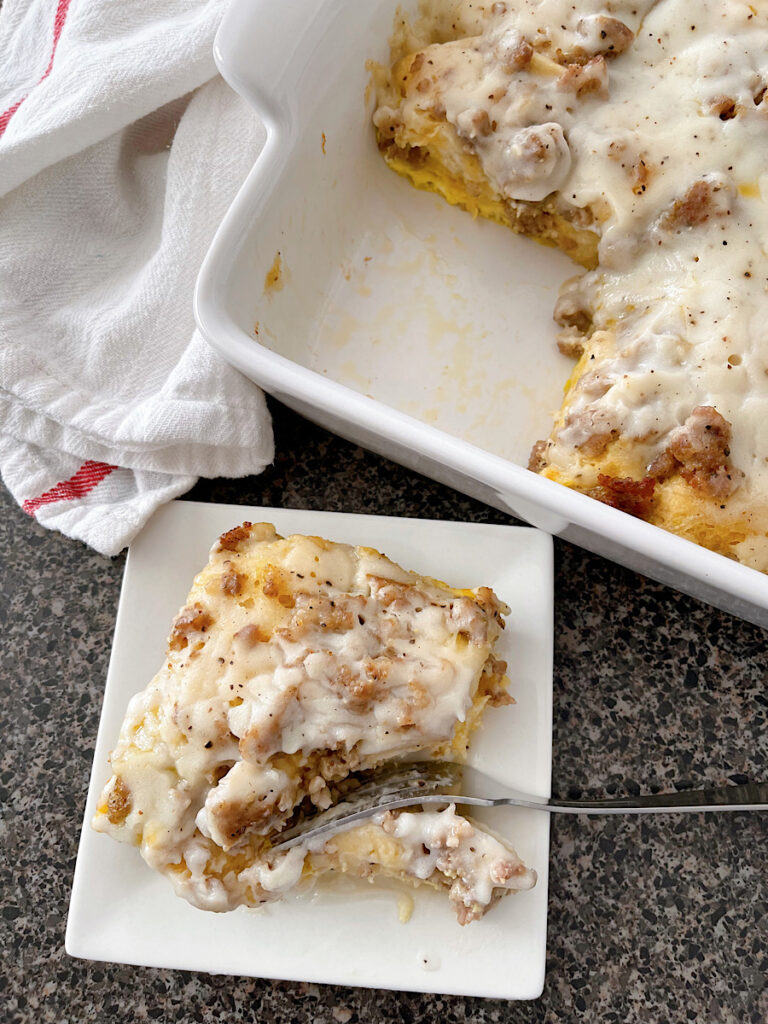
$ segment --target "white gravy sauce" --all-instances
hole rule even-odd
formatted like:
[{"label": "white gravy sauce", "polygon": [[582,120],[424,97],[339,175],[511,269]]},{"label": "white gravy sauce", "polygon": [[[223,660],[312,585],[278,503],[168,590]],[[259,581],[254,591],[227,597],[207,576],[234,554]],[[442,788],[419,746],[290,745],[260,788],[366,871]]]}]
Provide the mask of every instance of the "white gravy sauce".
[{"label": "white gravy sauce", "polygon": [[[649,464],[696,406],[713,406],[732,425],[731,462],[746,475],[740,492],[745,502],[768,500],[768,104],[768,5],[727,0],[568,3],[561,0],[508,0],[502,4],[465,3],[434,3],[425,21],[432,41],[456,24],[469,38],[429,49],[435,64],[436,92],[448,120],[475,151],[489,180],[507,198],[538,201],[557,190],[560,209],[587,209],[596,215],[600,266],[582,277],[577,291],[596,328],[615,329],[615,350],[600,361],[600,386],[573,391],[568,422],[561,428],[547,457],[566,468],[596,421],[646,445]],[[569,80],[562,75],[570,54],[604,53],[604,18],[617,19],[636,36],[618,55],[601,56]],[[710,192],[706,214],[674,213],[694,185]],[[533,44],[534,58],[522,68],[514,67],[522,38]],[[426,102],[418,93],[402,103]]]}]

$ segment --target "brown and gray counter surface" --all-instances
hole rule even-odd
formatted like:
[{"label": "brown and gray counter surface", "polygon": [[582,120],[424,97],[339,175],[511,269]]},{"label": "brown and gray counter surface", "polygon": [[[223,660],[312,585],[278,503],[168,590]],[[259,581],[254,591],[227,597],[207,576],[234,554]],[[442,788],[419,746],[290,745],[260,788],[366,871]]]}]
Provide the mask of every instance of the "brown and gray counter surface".
[{"label": "brown and gray counter surface", "polygon": [[[632,1021],[761,1022],[768,1020],[768,813],[646,818],[557,818],[552,821],[547,978],[542,998],[525,1004],[309,985],[136,968],[71,960],[63,950],[67,908],[125,556],[109,560],[32,522],[0,492],[0,692],[0,1024],[99,1021],[255,1021],[282,1024],[451,1024],[455,1022]],[[556,579],[553,791],[563,795],[635,794],[653,788],[768,777],[768,637],[765,632],[562,542],[556,545]],[[273,403],[278,454],[274,466],[260,477],[199,483],[189,499],[501,523],[512,519],[332,436]]]}]

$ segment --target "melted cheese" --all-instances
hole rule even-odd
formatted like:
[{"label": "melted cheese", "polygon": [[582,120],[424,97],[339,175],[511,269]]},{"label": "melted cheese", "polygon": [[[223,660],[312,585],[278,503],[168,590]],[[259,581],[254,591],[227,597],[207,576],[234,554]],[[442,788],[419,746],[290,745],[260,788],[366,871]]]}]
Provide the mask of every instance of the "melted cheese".
[{"label": "melted cheese", "polygon": [[[270,854],[269,843],[305,800],[326,808],[346,775],[408,753],[464,755],[467,733],[488,700],[503,701],[504,665],[491,655],[506,609],[487,588],[461,591],[404,570],[376,551],[305,537],[278,538],[271,526],[246,524],[221,537],[171,630],[166,662],[150,685],[132,700],[111,759],[113,770],[93,827],[139,845],[148,864],[170,877],[177,891],[199,907],[220,911],[279,897],[321,866],[304,850]],[[322,870],[334,867],[326,856]]]},{"label": "melted cheese", "polygon": [[[382,144],[396,143],[394,161],[407,162],[397,153],[430,151],[455,179],[464,178],[470,209],[476,189],[476,161],[496,200],[514,208],[527,204],[549,205],[574,224],[581,223],[597,236],[599,265],[567,288],[594,334],[547,449],[548,475],[588,490],[606,465],[587,455],[596,431],[621,440],[612,459],[615,469],[642,478],[697,407],[713,407],[733,428],[728,448],[734,491],[702,511],[702,494],[684,494],[688,507],[717,526],[722,505],[733,533],[720,549],[766,569],[759,541],[768,531],[768,352],[764,323],[768,312],[768,176],[765,169],[768,152],[768,8],[732,0],[632,2],[529,0],[480,3],[431,3],[415,27],[400,30],[392,74],[379,75],[379,105],[374,118]],[[750,551],[737,541],[751,536]]]}]

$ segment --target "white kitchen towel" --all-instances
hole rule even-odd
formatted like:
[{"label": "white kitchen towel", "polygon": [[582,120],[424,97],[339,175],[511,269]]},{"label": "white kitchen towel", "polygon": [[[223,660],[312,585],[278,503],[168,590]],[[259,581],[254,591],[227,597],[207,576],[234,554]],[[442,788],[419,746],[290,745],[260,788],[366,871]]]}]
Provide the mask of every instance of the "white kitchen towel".
[{"label": "white kitchen towel", "polygon": [[251,109],[216,76],[211,45],[226,2],[217,0],[5,0],[0,8],[0,474],[17,501],[42,524],[82,540],[106,555],[119,552],[160,504],[189,489],[198,477],[241,476],[260,472],[273,458],[271,425],[262,392],[210,349],[195,328],[191,304],[196,274],[216,227],[263,144],[263,129]]}]

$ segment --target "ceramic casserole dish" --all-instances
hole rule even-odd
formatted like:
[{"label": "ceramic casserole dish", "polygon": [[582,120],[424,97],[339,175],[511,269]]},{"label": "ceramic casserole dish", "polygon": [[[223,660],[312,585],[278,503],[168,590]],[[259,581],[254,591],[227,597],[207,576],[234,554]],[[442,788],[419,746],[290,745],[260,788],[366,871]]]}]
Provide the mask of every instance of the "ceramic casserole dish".
[{"label": "ceramic casserole dish", "polygon": [[[339,434],[545,530],[753,622],[768,626],[768,577],[528,471],[525,467],[533,441],[548,434],[571,363],[557,351],[552,311],[560,284],[576,270],[566,257],[415,190],[388,169],[378,153],[371,121],[370,59],[385,62],[398,4],[392,0],[234,0],[218,32],[215,54],[222,75],[254,108],[267,128],[264,149],[219,228],[200,272],[194,310],[204,336],[226,359],[285,404]],[[401,9],[414,11],[418,0],[406,0]]]}]

